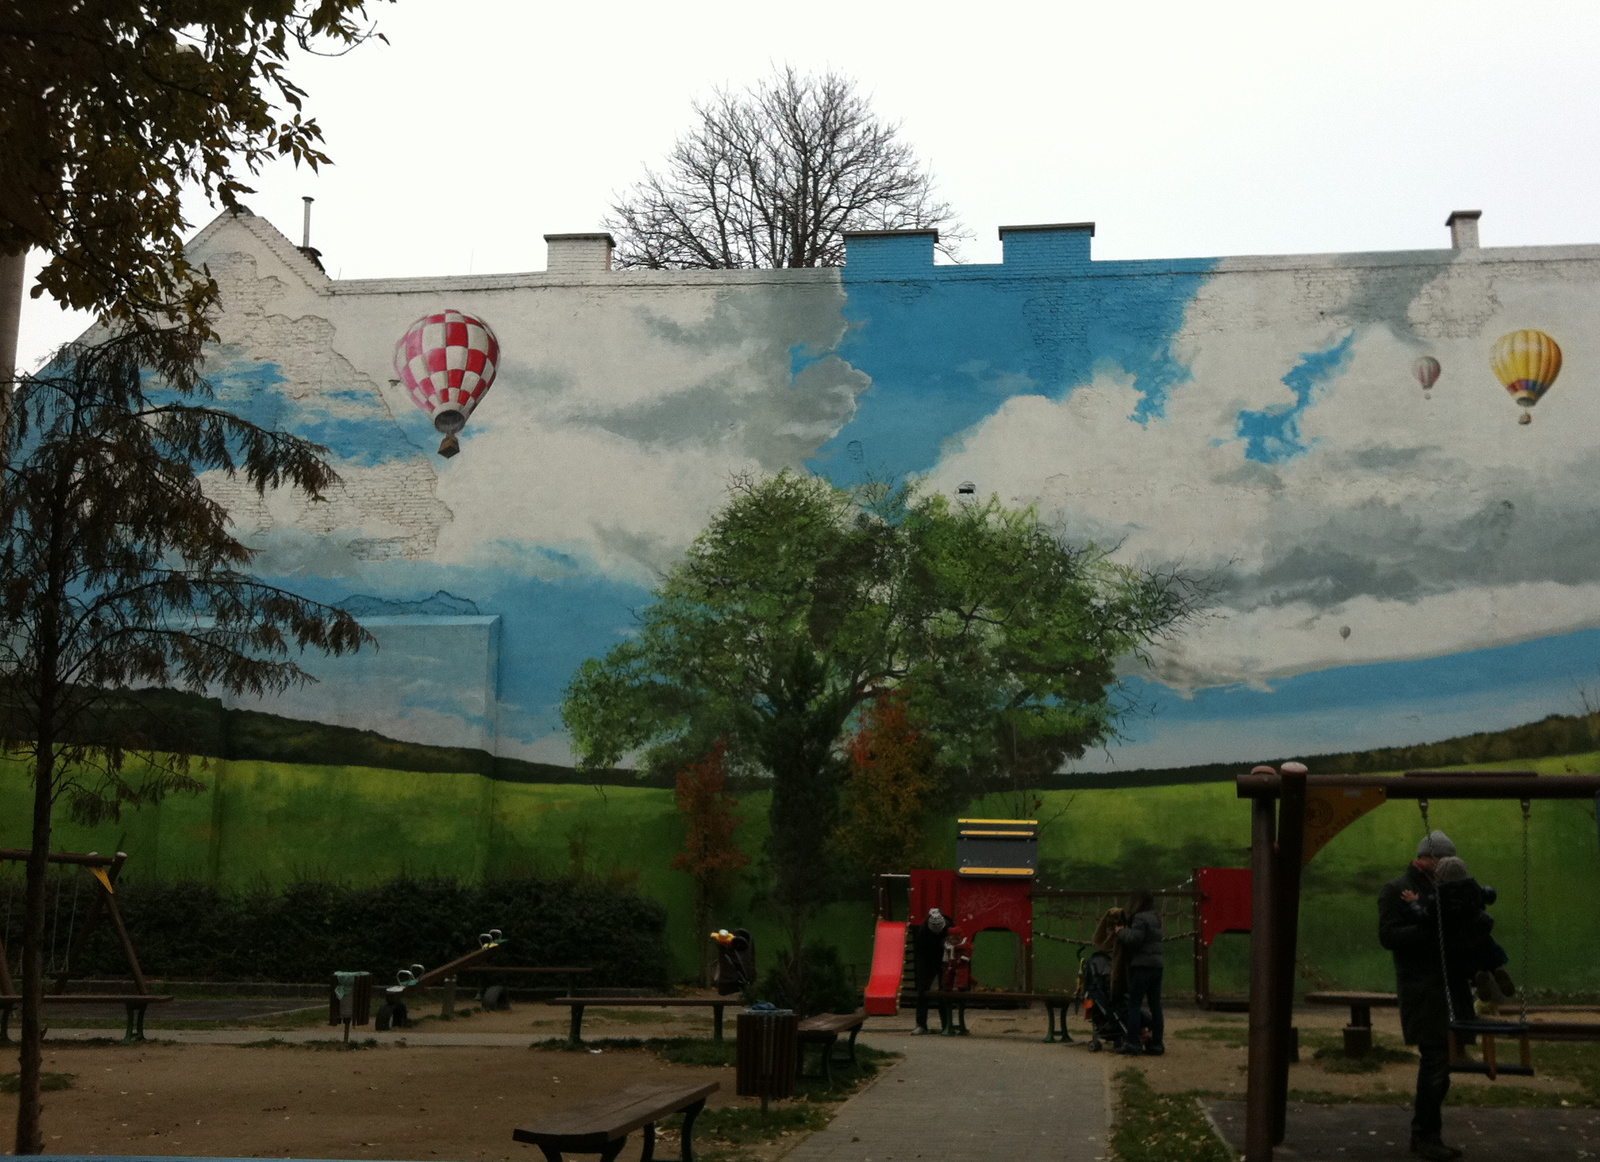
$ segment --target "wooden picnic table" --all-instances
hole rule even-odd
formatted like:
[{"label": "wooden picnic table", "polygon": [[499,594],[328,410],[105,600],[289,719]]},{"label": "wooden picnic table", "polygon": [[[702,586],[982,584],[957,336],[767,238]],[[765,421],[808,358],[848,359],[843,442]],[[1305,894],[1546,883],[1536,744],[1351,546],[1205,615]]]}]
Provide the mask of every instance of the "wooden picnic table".
[{"label": "wooden picnic table", "polygon": [[656,1122],[679,1111],[685,1115],[681,1132],[681,1157],[684,1162],[693,1162],[692,1133],[694,1121],[704,1107],[707,1097],[721,1087],[715,1082],[690,1085],[643,1082],[612,1094],[562,1111],[532,1125],[515,1128],[512,1139],[539,1147],[549,1162],[563,1162],[563,1152],[598,1153],[603,1162],[611,1162],[621,1153],[632,1130],[643,1128],[642,1162],[653,1158]]},{"label": "wooden picnic table", "polygon": [[714,1040],[723,1041],[724,1014],[725,1008],[743,1006],[745,1002],[736,995],[723,997],[594,996],[547,998],[546,1004],[571,1006],[570,1042],[575,1045],[581,1043],[581,1030],[584,1011],[587,1007],[615,1008],[622,1007],[711,1007],[714,1011]]}]

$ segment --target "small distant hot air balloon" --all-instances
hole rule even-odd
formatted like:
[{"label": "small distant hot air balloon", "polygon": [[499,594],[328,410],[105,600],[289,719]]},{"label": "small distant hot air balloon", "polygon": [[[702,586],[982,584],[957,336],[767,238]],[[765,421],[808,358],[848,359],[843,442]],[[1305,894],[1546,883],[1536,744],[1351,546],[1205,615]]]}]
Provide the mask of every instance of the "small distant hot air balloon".
[{"label": "small distant hot air balloon", "polygon": [[416,319],[396,344],[393,364],[416,406],[431,417],[436,430],[444,437],[437,452],[445,458],[453,457],[461,450],[457,436],[495,379],[499,355],[499,343],[488,323],[452,308]]},{"label": "small distant hot air balloon", "polygon": [[[1530,409],[1536,405],[1558,376],[1562,365],[1562,355],[1559,346],[1549,335],[1537,330],[1518,330],[1502,336],[1493,347],[1490,359],[1492,369],[1520,407]],[[1517,421],[1523,425],[1531,422],[1531,413],[1525,410]]]},{"label": "small distant hot air balloon", "polygon": [[1440,376],[1441,366],[1438,360],[1434,357],[1425,355],[1417,359],[1413,367],[1413,375],[1422,386],[1425,399],[1431,398],[1431,389]]}]

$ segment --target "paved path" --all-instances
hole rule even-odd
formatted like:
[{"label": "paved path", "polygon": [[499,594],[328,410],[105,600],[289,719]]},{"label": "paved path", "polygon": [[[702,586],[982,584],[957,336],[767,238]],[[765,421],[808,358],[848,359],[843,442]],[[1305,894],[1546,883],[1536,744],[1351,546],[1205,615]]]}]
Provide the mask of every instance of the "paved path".
[{"label": "paved path", "polygon": [[1018,1039],[975,1036],[952,1038],[872,1032],[870,1024],[865,1038],[874,1046],[903,1053],[906,1059],[883,1073],[873,1086],[847,1101],[832,1124],[797,1147],[785,1162],[1025,1162],[1092,1162],[1106,1157],[1107,1073],[1081,1047]]}]

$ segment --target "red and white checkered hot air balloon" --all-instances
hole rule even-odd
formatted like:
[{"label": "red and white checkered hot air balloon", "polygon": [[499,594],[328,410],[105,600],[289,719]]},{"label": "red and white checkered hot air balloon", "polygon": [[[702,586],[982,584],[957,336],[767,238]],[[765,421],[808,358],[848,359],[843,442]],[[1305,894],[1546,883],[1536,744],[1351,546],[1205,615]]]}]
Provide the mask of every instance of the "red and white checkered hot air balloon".
[{"label": "red and white checkered hot air balloon", "polygon": [[437,452],[448,459],[460,451],[457,435],[495,380],[500,344],[486,322],[452,308],[416,319],[395,346],[394,368],[417,407],[430,416],[436,429],[444,437]]}]

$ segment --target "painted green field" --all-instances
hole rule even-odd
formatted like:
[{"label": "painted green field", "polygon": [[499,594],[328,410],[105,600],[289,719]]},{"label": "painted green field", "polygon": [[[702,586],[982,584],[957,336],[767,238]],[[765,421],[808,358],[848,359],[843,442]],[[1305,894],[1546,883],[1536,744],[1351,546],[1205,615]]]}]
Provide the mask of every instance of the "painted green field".
[{"label": "painted green field", "polygon": [[[366,884],[401,874],[479,877],[535,872],[584,874],[629,882],[667,906],[679,972],[690,975],[703,934],[692,931],[690,880],[668,866],[683,839],[671,792],[659,788],[502,783],[478,775],[216,760],[200,773],[206,793],[176,797],[93,830],[61,823],[56,849],[130,852],[128,876],[198,880],[244,888],[311,878]],[[1076,887],[1178,884],[1198,865],[1240,866],[1247,860],[1248,810],[1227,782],[1175,786],[1046,793],[1038,815],[1044,825],[1041,855],[1047,882]],[[1374,895],[1383,882],[1403,870],[1422,827],[1414,805],[1396,802],[1364,817],[1333,842],[1307,869],[1301,942],[1306,966],[1322,984],[1355,988],[1390,988],[1391,965],[1375,939]],[[1535,989],[1600,991],[1600,862],[1591,803],[1536,803],[1531,832],[1531,970],[1523,973]],[[1521,816],[1515,803],[1437,803],[1433,822],[1451,833],[1479,878],[1501,888],[1497,934],[1522,968]],[[864,902],[833,906],[818,922],[817,934],[862,970],[870,958],[870,911]],[[28,795],[21,767],[0,764],[0,847],[25,845]],[[777,931],[747,885],[717,915],[716,924],[749,926],[768,955],[777,947]],[[1072,947],[1043,937],[1036,942],[1036,980],[1041,987],[1069,986],[1076,962]],[[1243,989],[1247,939],[1225,936],[1215,951],[1214,984],[1221,991]],[[745,796],[740,842],[756,856],[765,835],[766,794]],[[980,949],[979,977],[1006,984],[1010,954],[1000,937]],[[1600,753],[1501,765],[1534,766],[1547,774],[1600,768]],[[1190,987],[1188,946],[1169,947],[1169,993]],[[1040,930],[1055,936],[1079,936],[1084,926],[1041,917]],[[1000,816],[1015,808],[1003,800],[973,803],[970,814]],[[955,823],[943,826],[941,847],[953,861]]]}]

